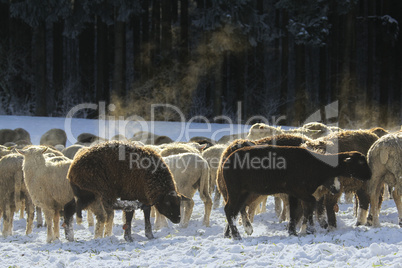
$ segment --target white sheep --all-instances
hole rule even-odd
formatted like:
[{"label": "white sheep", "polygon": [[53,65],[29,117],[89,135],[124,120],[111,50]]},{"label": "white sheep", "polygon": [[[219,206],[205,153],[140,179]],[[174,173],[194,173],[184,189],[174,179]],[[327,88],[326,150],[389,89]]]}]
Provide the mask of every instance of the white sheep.
[{"label": "white sheep", "polygon": [[[205,226],[209,226],[210,222],[210,217],[212,206],[212,201],[209,192],[209,184],[210,170],[207,161],[198,154],[190,153],[183,153],[185,154],[174,155],[163,158],[173,175],[178,191],[190,199],[181,202],[181,215],[183,215],[180,222],[180,227],[187,228],[194,206],[194,201],[191,199],[198,189],[201,199],[204,203],[205,209],[203,223]],[[160,228],[167,225],[166,219],[157,212],[156,211],[155,228]]]},{"label": "white sheep", "polygon": [[279,127],[270,126],[262,123],[257,123],[253,125],[252,125],[246,138],[246,139],[251,140],[258,140],[266,137],[271,136],[282,134],[285,132]]},{"label": "white sheep", "polygon": [[25,149],[17,151],[24,156],[23,167],[23,172],[26,186],[34,204],[42,209],[44,212],[47,225],[47,242],[49,243],[60,237],[59,230],[60,211],[63,210],[65,204],[72,200],[74,197],[70,184],[66,178],[68,170],[72,162],[71,160],[59,161],[46,161],[44,154],[48,148],[41,146],[32,146]]},{"label": "white sheep", "polygon": [[85,148],[86,148],[86,146],[79,144],[74,144],[68,147],[67,147],[61,151],[64,155],[70,159],[73,159],[75,155],[80,149]]},{"label": "white sheep", "polygon": [[221,196],[216,186],[216,176],[219,165],[220,159],[223,152],[227,147],[227,146],[222,144],[218,144],[209,148],[202,152],[202,157],[208,162],[210,169],[210,193],[211,195],[214,190],[214,195],[213,208],[215,209],[219,207],[220,200],[220,196]]},{"label": "white sheep", "polygon": [[399,224],[402,228],[402,202],[401,198],[402,194],[402,132],[385,135],[376,141],[369,150],[367,156],[369,165],[372,171],[372,175],[371,179],[368,183],[368,191],[370,194],[370,215],[372,218],[372,223],[375,228],[380,226],[379,220],[380,204],[379,202],[382,188],[386,182],[390,187],[394,187],[393,196],[398,212]]},{"label": "white sheep", "polygon": [[27,215],[26,234],[28,235],[32,232],[34,213],[34,208],[32,201],[24,184],[23,172],[22,169],[23,157],[18,154],[10,154],[0,159],[0,214],[3,213],[3,228],[2,233],[4,237],[12,234],[13,220],[14,213],[16,209],[21,207],[20,202],[22,198],[25,202],[25,204],[27,211]]},{"label": "white sheep", "polygon": [[177,154],[188,153],[193,153],[200,154],[200,152],[204,147],[205,149],[205,145],[201,145],[197,143],[191,143],[193,142],[188,143],[176,142],[175,143],[171,143],[167,144],[161,146],[162,150],[160,152],[161,156],[164,157]]}]

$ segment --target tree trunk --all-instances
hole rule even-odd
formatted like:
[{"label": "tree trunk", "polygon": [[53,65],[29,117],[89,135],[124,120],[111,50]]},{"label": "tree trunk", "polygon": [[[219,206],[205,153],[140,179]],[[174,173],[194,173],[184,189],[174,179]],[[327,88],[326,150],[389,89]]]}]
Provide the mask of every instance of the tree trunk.
[{"label": "tree trunk", "polygon": [[[0,40],[7,40],[9,37],[9,24],[10,20],[9,7],[9,3],[0,3]],[[4,45],[6,44],[1,44]]]},{"label": "tree trunk", "polygon": [[96,48],[96,63],[97,61],[96,70],[96,100],[98,104],[101,101],[108,101],[108,70],[107,65],[108,59],[107,46],[108,48],[107,27],[106,25],[98,16],[96,22],[97,23],[96,32],[97,37]]},{"label": "tree trunk", "polygon": [[114,58],[113,81],[113,91],[117,97],[124,97],[125,89],[125,63],[126,65],[125,58],[125,39],[126,34],[125,29],[125,22],[115,20],[114,31]]},{"label": "tree trunk", "polygon": [[161,1],[161,50],[164,52],[162,53],[164,57],[168,57],[171,52],[172,48],[172,9],[172,0],[164,0],[166,1]]},{"label": "tree trunk", "polygon": [[143,13],[141,17],[142,29],[141,27],[142,38],[142,42],[143,46],[141,54],[141,83],[143,83],[148,80],[150,76],[151,58],[151,51],[149,23],[149,6],[150,2],[148,1],[143,1],[142,4]]},{"label": "tree trunk", "polygon": [[339,113],[340,119],[339,118],[341,128],[346,128],[355,127],[355,108],[358,108],[353,106],[356,102],[356,64],[355,60],[356,58],[355,47],[356,43],[355,20],[355,8],[345,15],[344,22],[344,30],[342,62],[341,76],[340,99],[340,109]]},{"label": "tree trunk", "polygon": [[94,78],[94,57],[95,57],[94,53],[95,49],[94,47],[95,41],[94,42],[95,37],[94,32],[95,29],[93,24],[91,22],[81,33],[79,36],[79,67],[80,85],[82,92],[85,92],[87,96],[93,96],[94,94],[95,79]]},{"label": "tree trunk", "polygon": [[306,80],[305,57],[305,46],[301,44],[299,45],[295,45],[295,89],[296,93],[295,98],[296,96],[294,111],[294,115],[293,119],[292,126],[298,126],[303,123],[306,118],[306,105],[308,100],[306,96]]},{"label": "tree trunk", "polygon": [[152,6],[152,28],[151,30],[153,42],[152,43],[151,55],[150,56],[151,60],[150,64],[151,64],[149,71],[150,71],[150,76],[153,77],[153,70],[160,65],[161,43],[161,23],[160,4],[161,4],[159,0],[154,0]]},{"label": "tree trunk", "polygon": [[182,64],[187,62],[189,57],[189,4],[188,0],[181,0],[180,3],[181,3],[180,24],[180,42],[179,55],[179,59]]},{"label": "tree trunk", "polygon": [[[283,37],[282,35],[280,49],[281,49],[280,70],[281,70],[280,79],[281,100],[284,104],[282,105],[281,114],[287,117],[288,115],[287,105],[288,101],[288,77],[289,73],[288,69],[289,57],[289,41],[288,34],[286,28],[289,19],[288,15],[286,11],[281,11],[281,23],[280,28],[281,26]],[[284,123],[285,125],[290,123],[287,118]]]},{"label": "tree trunk", "polygon": [[54,95],[54,100],[59,100],[59,95],[61,95],[63,88],[63,34],[64,22],[57,22],[53,24],[53,78],[52,76],[53,81]]},{"label": "tree trunk", "polygon": [[46,79],[46,28],[45,23],[39,23],[41,24],[33,28],[33,66],[35,66],[34,71],[34,77],[35,89],[36,103],[35,116],[47,116],[47,109],[46,86],[47,86]]}]

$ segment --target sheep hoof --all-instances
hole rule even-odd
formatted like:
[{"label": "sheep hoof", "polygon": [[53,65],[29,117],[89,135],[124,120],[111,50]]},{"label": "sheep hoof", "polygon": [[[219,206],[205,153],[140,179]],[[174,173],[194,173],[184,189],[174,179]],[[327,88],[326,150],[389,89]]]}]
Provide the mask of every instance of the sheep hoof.
[{"label": "sheep hoof", "polygon": [[367,218],[366,226],[372,226],[373,224],[373,217],[370,213]]},{"label": "sheep hoof", "polygon": [[289,230],[288,232],[289,236],[298,236],[295,230]]},{"label": "sheep hoof", "polygon": [[152,233],[150,234],[146,234],[146,237],[149,239],[154,239],[154,237]]},{"label": "sheep hoof", "polygon": [[306,230],[306,234],[314,234],[316,231],[314,227],[312,226],[308,226]]},{"label": "sheep hoof", "polygon": [[238,241],[242,240],[241,236],[240,235],[237,235],[232,237],[234,239],[232,240],[237,240]]},{"label": "sheep hoof", "polygon": [[185,223],[181,224],[183,223],[179,224],[179,227],[182,228],[187,228],[188,227],[188,223],[184,224]]},{"label": "sheep hoof", "polygon": [[325,220],[321,220],[323,221],[319,221],[320,227],[324,229],[327,229],[329,225],[328,224]]},{"label": "sheep hoof", "polygon": [[134,240],[131,235],[125,235],[124,237],[125,241],[129,242],[133,242]]}]

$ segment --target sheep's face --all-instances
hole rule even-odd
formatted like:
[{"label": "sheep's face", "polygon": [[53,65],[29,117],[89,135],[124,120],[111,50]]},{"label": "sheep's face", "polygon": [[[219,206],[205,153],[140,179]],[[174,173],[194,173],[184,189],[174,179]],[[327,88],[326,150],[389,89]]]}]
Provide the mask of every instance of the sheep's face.
[{"label": "sheep's face", "polygon": [[45,153],[47,149],[47,147],[43,146],[31,146],[26,149],[17,150],[17,152],[25,156],[26,156],[33,155],[31,156],[41,155]]},{"label": "sheep's face", "polygon": [[356,152],[352,152],[354,153],[348,153],[347,157],[340,163],[346,168],[342,169],[348,173],[343,175],[348,176],[365,181],[370,179],[371,177],[371,171],[366,160],[366,158],[363,154]]},{"label": "sheep's face", "polygon": [[176,191],[172,191],[164,196],[161,201],[160,201],[156,204],[155,205],[159,212],[165,216],[171,221],[176,224],[180,222],[180,207],[181,199],[182,199],[181,195],[178,195]]}]

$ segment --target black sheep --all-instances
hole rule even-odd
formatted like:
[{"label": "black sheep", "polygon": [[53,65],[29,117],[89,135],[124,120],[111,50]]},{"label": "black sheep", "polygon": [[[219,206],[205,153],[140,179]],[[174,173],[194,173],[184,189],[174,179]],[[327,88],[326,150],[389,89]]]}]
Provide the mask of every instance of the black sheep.
[{"label": "black sheep", "polygon": [[[225,230],[225,237],[230,237],[230,232],[233,239],[241,239],[240,235],[234,223],[234,219],[244,206],[247,199],[253,193],[264,195],[284,193],[289,195],[290,214],[289,233],[294,235],[298,208],[298,198],[307,204],[315,202],[314,192],[322,185],[328,188],[331,192],[336,193],[340,190],[339,181],[334,177],[341,176],[351,176],[364,180],[370,179],[371,173],[364,155],[357,152],[352,152],[329,155],[319,154],[300,147],[258,145],[239,149],[232,153],[225,161],[221,167],[222,171],[223,183],[227,193],[227,202],[224,209],[228,223]],[[303,210],[304,217],[311,217],[313,206],[304,206]]]}]

